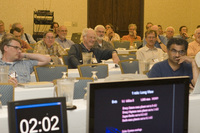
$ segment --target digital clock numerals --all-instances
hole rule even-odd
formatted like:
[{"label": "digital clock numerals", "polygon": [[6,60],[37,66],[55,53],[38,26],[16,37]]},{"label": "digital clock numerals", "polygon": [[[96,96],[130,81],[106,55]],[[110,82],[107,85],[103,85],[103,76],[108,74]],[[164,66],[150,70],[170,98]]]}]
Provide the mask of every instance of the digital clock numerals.
[{"label": "digital clock numerals", "polygon": [[[27,133],[31,132],[32,133],[36,133],[44,131],[44,132],[55,131],[60,130],[60,127],[58,127],[59,119],[57,116],[53,116],[50,118],[46,116],[44,117],[43,117],[42,121],[38,121],[36,118],[32,118],[28,121],[29,120],[23,119],[21,120],[19,125],[20,131],[22,133]],[[42,129],[37,129],[37,125],[41,125],[42,127]],[[33,127],[29,127],[30,123],[32,126]]]}]

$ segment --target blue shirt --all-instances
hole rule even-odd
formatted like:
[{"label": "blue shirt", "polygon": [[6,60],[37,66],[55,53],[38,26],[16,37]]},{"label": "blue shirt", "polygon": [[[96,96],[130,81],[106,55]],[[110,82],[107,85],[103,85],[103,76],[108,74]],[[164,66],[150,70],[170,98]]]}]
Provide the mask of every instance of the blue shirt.
[{"label": "blue shirt", "polygon": [[190,64],[183,62],[180,66],[180,68],[175,71],[171,68],[168,62],[168,60],[163,60],[165,61],[159,62],[155,64],[154,65],[148,73],[149,74],[147,74],[149,78],[156,77],[165,77],[180,76],[189,76],[191,81],[193,78],[192,68],[191,64]]},{"label": "blue shirt", "polygon": [[16,76],[18,77],[16,77],[19,83],[21,83],[30,82],[31,78],[30,75],[33,71],[33,66],[37,65],[38,63],[38,61],[34,60],[22,60],[14,62],[5,62],[1,60],[0,61],[0,66],[9,66],[9,75],[13,73],[14,72],[16,72]]}]

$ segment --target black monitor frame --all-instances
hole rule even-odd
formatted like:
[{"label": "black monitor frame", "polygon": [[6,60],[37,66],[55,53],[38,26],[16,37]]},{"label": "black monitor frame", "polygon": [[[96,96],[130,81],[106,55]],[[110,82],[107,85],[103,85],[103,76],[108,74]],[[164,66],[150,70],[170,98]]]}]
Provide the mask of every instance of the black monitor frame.
[{"label": "black monitor frame", "polygon": [[[181,76],[179,77],[175,77],[157,78],[152,78],[139,80],[123,81],[104,82],[89,83],[88,85],[89,91],[88,89],[88,94],[87,113],[87,133],[98,133],[94,131],[95,129],[95,106],[96,94],[94,93],[98,93],[98,90],[103,90],[107,89],[107,90],[111,89],[113,90],[113,94],[115,94],[115,90],[118,88],[123,88],[125,92],[127,87],[128,88],[136,86],[138,87],[139,86],[147,86],[151,85],[155,86],[158,85],[162,85],[167,84],[165,85],[176,84],[182,84],[184,87],[185,88],[183,94],[184,92],[184,104],[183,111],[184,116],[182,116],[184,120],[183,123],[182,128],[184,131],[184,133],[187,133],[188,131],[188,108],[189,90],[189,77],[187,76]],[[101,96],[101,100],[102,99],[105,97]],[[106,106],[105,109],[107,109]],[[104,108],[101,109],[104,110]]]},{"label": "black monitor frame", "polygon": [[[16,122],[19,117],[17,115],[17,109],[15,109],[15,107],[17,108],[21,107],[23,109],[30,109],[33,108],[33,110],[37,108],[38,112],[38,116],[39,114],[39,113],[44,111],[45,110],[46,118],[44,121],[46,124],[49,119],[50,121],[50,126],[53,126],[58,129],[59,127],[59,132],[57,133],[68,133],[67,117],[66,106],[66,101],[65,97],[59,97],[55,98],[50,98],[34,99],[28,100],[16,101],[8,102],[8,112],[9,128],[9,132],[12,133],[18,133],[18,128],[20,124]],[[28,118],[35,118],[33,119],[37,120],[37,124],[43,122],[43,120],[41,120],[38,118],[39,116],[34,117],[30,116],[29,112],[34,112],[32,111],[27,111],[25,110],[25,111],[24,115],[30,117]],[[43,132],[42,129],[44,124],[40,124],[42,125],[39,125],[41,129],[36,129],[38,126],[34,128],[39,132]],[[29,130],[34,127],[35,122],[32,121],[31,125],[30,125],[29,126]],[[56,116],[56,112],[59,116],[56,118],[55,118]],[[48,132],[51,132],[52,128],[51,129],[46,129],[51,131]],[[54,110],[56,107],[57,111]],[[29,123],[30,124],[30,119],[29,120],[28,119]],[[27,123],[25,122],[24,122],[23,125]],[[45,109],[45,107],[49,107],[47,108]],[[48,116],[49,117],[51,118],[48,119]],[[44,128],[48,128],[48,125],[47,127]],[[51,114],[52,116],[49,115]]]}]

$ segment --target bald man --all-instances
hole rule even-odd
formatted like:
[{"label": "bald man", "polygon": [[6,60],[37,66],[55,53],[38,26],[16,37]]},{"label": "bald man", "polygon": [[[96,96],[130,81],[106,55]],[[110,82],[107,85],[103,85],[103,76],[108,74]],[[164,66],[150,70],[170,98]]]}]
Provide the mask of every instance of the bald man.
[{"label": "bald man", "polygon": [[189,42],[187,53],[188,56],[195,56],[200,50],[200,28],[197,28],[195,31],[194,35],[195,39],[195,40],[190,43]]}]

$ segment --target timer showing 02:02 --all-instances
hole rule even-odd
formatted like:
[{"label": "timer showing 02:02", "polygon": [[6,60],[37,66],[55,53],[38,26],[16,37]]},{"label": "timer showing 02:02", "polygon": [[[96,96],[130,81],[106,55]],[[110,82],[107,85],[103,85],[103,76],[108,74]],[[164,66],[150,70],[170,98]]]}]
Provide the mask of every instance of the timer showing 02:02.
[{"label": "timer showing 02:02", "polygon": [[[57,116],[53,116],[50,118],[46,116],[42,118],[42,121],[38,121],[36,118],[32,118],[28,121],[27,119],[23,119],[21,120],[19,125],[20,133],[36,133],[41,132],[45,131],[43,132],[55,131],[59,131],[60,129],[61,128],[57,126],[59,122],[59,118]],[[38,124],[39,125],[41,125],[42,129],[37,129]],[[53,122],[53,124],[50,123]],[[31,127],[29,126],[32,125]]]}]

